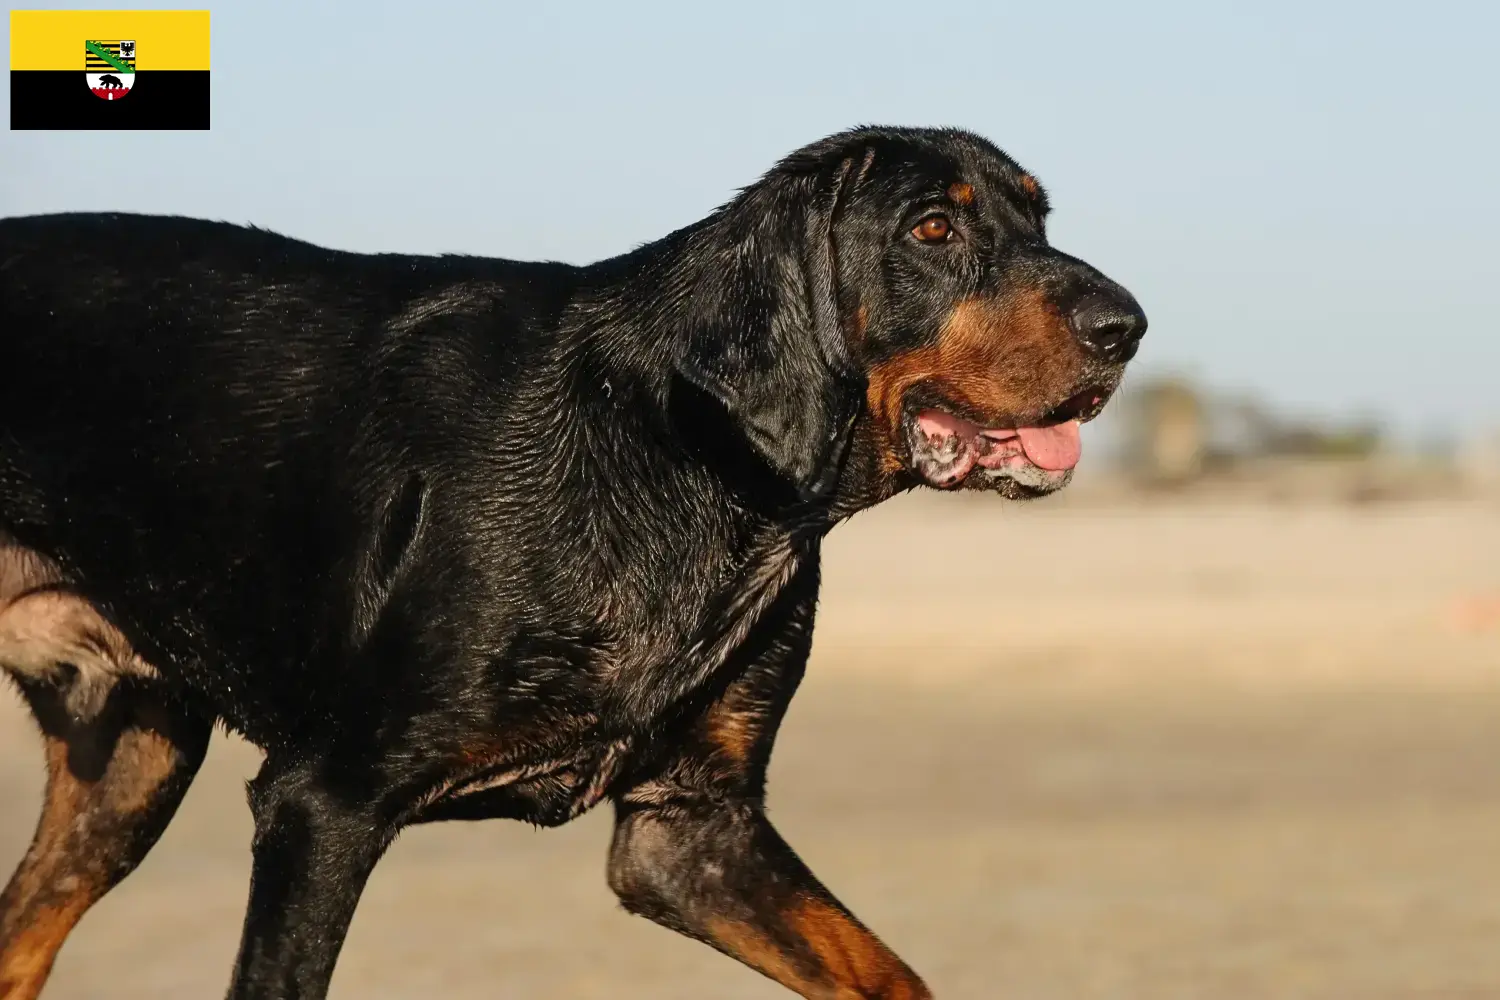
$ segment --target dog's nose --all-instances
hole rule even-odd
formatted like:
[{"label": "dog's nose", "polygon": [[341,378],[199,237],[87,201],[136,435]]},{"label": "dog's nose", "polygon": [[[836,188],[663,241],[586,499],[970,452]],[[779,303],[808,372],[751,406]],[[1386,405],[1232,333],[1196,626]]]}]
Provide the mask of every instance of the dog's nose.
[{"label": "dog's nose", "polygon": [[1106,361],[1124,363],[1134,356],[1147,327],[1147,318],[1135,299],[1122,290],[1116,294],[1093,293],[1083,298],[1073,309],[1070,320],[1074,334],[1089,352]]}]

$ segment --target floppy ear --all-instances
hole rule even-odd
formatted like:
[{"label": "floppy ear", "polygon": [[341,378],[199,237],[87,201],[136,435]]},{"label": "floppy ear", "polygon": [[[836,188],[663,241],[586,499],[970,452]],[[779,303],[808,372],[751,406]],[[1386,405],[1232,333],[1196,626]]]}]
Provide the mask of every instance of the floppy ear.
[{"label": "floppy ear", "polygon": [[688,334],[680,342],[676,365],[687,379],[725,404],[756,451],[795,485],[804,501],[824,497],[834,489],[863,393],[863,377],[850,358],[838,317],[837,265],[832,233],[852,163],[848,160],[828,166],[787,162],[741,195],[700,235],[704,241],[691,251],[699,258],[698,285],[688,295]]}]

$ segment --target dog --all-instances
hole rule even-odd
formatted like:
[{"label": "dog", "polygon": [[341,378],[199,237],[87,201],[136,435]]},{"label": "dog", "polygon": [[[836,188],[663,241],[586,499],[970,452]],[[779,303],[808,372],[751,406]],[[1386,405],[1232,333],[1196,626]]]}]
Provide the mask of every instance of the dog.
[{"label": "dog", "polygon": [[608,799],[616,816],[606,878],[626,910],[709,944],[805,997],[927,998],[924,981],[838,902],[768,822],[762,806],[768,755],[811,648],[821,537],[848,516],[917,486],[1034,498],[1064,487],[1080,457],[1079,428],[1111,398],[1147,327],[1144,312],[1124,287],[1047,243],[1048,196],[1035,178],[987,140],[962,130],[860,127],[798,149],[708,217],[626,254],[591,265],[333,251],[259,229],[177,217],[68,213],[0,220],[0,661],[36,716],[49,777],[36,836],[0,900],[0,997],[36,998],[71,926],[139,863],[174,815],[219,721],[266,752],[247,795],[255,823],[252,881],[230,998],[323,998],[365,880],[396,833],[412,823],[501,817],[557,826]]}]

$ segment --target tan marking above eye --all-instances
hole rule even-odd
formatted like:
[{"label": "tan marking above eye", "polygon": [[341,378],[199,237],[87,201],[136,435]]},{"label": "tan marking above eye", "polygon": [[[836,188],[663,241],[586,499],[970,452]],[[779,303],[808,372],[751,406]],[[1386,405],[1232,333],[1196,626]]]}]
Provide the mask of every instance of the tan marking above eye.
[{"label": "tan marking above eye", "polygon": [[952,184],[948,189],[948,196],[958,204],[966,206],[971,205],[974,199],[974,187],[969,183],[960,181]]},{"label": "tan marking above eye", "polygon": [[941,242],[946,240],[952,235],[952,227],[950,222],[945,216],[935,215],[922,220],[912,231],[913,236],[924,242]]}]

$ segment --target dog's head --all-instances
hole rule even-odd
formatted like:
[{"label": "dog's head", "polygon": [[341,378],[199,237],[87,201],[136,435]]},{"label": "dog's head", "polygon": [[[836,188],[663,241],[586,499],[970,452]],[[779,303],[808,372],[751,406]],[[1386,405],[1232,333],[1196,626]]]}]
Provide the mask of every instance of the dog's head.
[{"label": "dog's head", "polygon": [[687,251],[697,261],[698,287],[681,290],[691,320],[677,360],[683,375],[724,402],[760,455],[812,500],[834,492],[850,441],[858,436],[869,474],[896,484],[992,489],[1015,499],[1052,492],[1068,481],[1080,455],[1079,425],[1097,415],[1116,387],[1146,328],[1146,317],[1130,293],[1095,269],[1047,244],[1047,198],[1037,180],[985,139],[957,130],[862,128],[814,144],[789,156],[696,231]]}]

